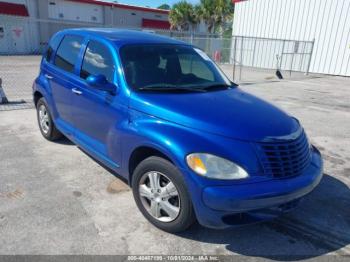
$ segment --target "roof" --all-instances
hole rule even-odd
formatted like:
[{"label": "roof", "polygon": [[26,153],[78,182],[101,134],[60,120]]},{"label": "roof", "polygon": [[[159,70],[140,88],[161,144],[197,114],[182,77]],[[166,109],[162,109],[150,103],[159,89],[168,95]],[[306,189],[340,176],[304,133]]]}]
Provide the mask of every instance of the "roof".
[{"label": "roof", "polygon": [[60,32],[66,34],[72,33],[73,34],[77,34],[85,36],[92,35],[90,36],[100,37],[110,41],[120,46],[127,44],[179,44],[184,45],[184,44],[188,45],[187,43],[168,37],[152,33],[139,31],[135,30],[131,30],[108,28],[80,28],[76,29],[67,29]]},{"label": "roof", "polygon": [[11,15],[17,16],[21,16],[28,17],[29,15],[28,11],[25,5],[23,4],[18,4],[6,2],[1,1],[0,4],[0,14]]},{"label": "roof", "polygon": [[152,12],[156,13],[169,14],[169,10],[165,10],[161,9],[153,8],[138,6],[125,4],[110,2],[108,2],[100,0],[68,0],[70,1],[83,3],[99,5],[106,6],[115,7],[125,9],[133,10],[137,11]]}]

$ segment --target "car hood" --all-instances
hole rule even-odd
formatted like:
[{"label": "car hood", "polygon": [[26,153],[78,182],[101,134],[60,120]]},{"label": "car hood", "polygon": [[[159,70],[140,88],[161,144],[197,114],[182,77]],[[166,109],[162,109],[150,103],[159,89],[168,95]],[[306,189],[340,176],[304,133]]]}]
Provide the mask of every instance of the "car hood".
[{"label": "car hood", "polygon": [[251,141],[261,141],[269,137],[276,137],[288,135],[298,130],[299,124],[296,120],[278,108],[263,100],[243,91],[239,88],[225,90],[208,92],[194,92],[174,93],[166,92],[162,93],[148,92],[133,92],[131,96],[130,105],[131,108],[159,118],[185,126],[214,134],[236,139]]}]

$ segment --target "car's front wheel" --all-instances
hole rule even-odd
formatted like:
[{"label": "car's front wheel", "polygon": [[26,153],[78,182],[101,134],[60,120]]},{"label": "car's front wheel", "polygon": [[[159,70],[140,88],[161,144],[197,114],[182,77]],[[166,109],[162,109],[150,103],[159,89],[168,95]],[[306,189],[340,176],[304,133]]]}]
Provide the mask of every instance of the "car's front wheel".
[{"label": "car's front wheel", "polygon": [[194,223],[195,217],[190,197],[185,185],[182,175],[174,165],[168,161],[162,158],[153,156],[146,159],[137,166],[133,174],[132,181],[133,194],[138,207],[143,214],[152,224],[161,229],[168,232],[179,232],[185,230]]},{"label": "car's front wheel", "polygon": [[37,116],[39,127],[41,133],[44,137],[45,138],[51,141],[53,141],[58,139],[62,137],[62,135],[57,129],[52,119],[46,100],[43,97],[38,100],[36,107],[37,111]]}]

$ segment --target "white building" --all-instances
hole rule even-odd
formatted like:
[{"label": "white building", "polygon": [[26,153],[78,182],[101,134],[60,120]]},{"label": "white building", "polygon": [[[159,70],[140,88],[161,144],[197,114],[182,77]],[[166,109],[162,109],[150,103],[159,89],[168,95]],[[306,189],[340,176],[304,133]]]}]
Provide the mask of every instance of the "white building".
[{"label": "white building", "polygon": [[64,28],[79,27],[118,27],[138,29],[165,30],[170,30],[170,24],[168,20],[169,11],[165,10],[102,1],[96,0],[0,0],[0,54],[5,54],[32,53],[40,52],[47,43],[52,34]]},{"label": "white building", "polygon": [[[249,60],[255,60],[254,64],[259,64],[263,67],[274,68],[276,54],[281,55],[282,51],[283,40],[295,40],[287,43],[283,51],[286,55],[282,64],[282,69],[289,69],[289,65],[293,63],[292,68],[295,71],[296,63],[304,63],[302,67],[309,67],[309,72],[337,75],[350,76],[350,0],[244,0],[232,0],[236,3],[233,27],[233,35],[238,36],[252,37],[251,45],[247,45],[243,47],[242,56],[243,64],[249,64]],[[266,41],[265,46],[254,48],[254,50],[263,53],[253,58],[249,50],[253,50],[253,46],[255,38],[264,38],[281,39],[281,41]],[[311,51],[312,48],[311,60],[309,64],[304,61],[298,59],[302,57],[301,53]],[[309,44],[303,41],[314,41],[314,48]],[[295,60],[290,60],[292,56]],[[260,59],[265,61],[256,61]]]}]

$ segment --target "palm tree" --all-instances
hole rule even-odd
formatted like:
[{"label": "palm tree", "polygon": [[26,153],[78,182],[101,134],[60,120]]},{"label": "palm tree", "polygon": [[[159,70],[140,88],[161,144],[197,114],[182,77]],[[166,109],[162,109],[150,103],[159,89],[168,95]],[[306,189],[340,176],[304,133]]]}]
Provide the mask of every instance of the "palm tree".
[{"label": "palm tree", "polygon": [[170,5],[166,4],[163,4],[159,6],[156,8],[166,10],[170,10],[171,6],[170,8]]},{"label": "palm tree", "polygon": [[222,28],[227,22],[233,18],[234,9],[234,5],[231,0],[201,0],[200,3],[196,9],[197,16],[204,21],[207,26],[208,32],[212,33],[218,28]]},{"label": "palm tree", "polygon": [[193,5],[183,0],[173,5],[169,15],[169,20],[171,24],[171,29],[182,30],[193,30],[193,29],[198,22],[198,20]]}]

